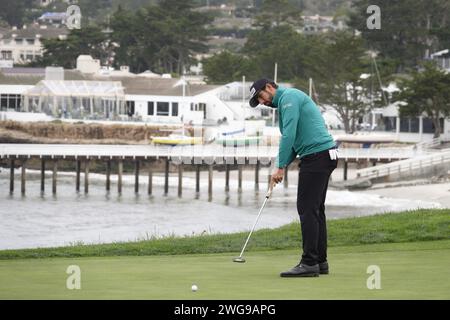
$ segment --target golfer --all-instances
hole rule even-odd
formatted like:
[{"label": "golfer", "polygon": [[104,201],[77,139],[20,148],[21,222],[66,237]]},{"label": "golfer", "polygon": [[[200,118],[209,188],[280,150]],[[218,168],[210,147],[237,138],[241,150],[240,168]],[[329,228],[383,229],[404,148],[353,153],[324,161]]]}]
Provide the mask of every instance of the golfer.
[{"label": "golfer", "polygon": [[283,180],[285,168],[298,156],[300,157],[298,190],[297,195],[297,209],[300,217],[303,248],[303,253],[299,264],[287,271],[281,273],[280,277],[313,277],[329,273],[329,268],[327,260],[327,235],[325,211],[325,201],[330,175],[337,166],[337,161],[338,154],[334,140],[327,130],[319,108],[308,95],[298,89],[282,87],[267,79],[260,79],[253,83],[250,89],[250,107],[261,105],[277,108],[281,135],[278,155],[275,164],[275,169],[270,181],[273,185],[279,183]]}]

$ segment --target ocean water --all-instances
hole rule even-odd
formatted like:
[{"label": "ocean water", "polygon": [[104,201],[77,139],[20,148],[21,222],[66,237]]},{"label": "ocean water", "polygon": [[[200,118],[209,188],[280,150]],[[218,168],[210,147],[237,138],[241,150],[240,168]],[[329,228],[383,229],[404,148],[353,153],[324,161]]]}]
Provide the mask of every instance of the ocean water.
[{"label": "ocean water", "polygon": [[[57,195],[52,195],[51,172],[46,173],[45,193],[40,193],[40,172],[27,170],[26,196],[22,196],[20,190],[20,174],[16,170],[14,194],[9,194],[9,171],[4,169],[0,173],[0,249],[51,247],[68,245],[132,241],[176,235],[181,236],[249,231],[265,198],[266,183],[260,183],[260,191],[255,191],[253,181],[243,181],[243,192],[237,193],[237,180],[230,180],[230,192],[224,192],[224,179],[218,176],[214,178],[213,198],[208,199],[206,176],[203,172],[199,195],[195,191],[195,180],[188,177],[183,178],[183,194],[180,199],[177,195],[177,177],[169,177],[169,194],[164,196],[164,177],[155,175],[153,179],[153,195],[147,195],[147,177],[143,175],[140,179],[140,194],[134,194],[134,175],[123,175],[122,196],[117,193],[117,176],[111,175],[111,192],[105,191],[105,175],[89,173],[89,194],[84,193],[83,173],[81,177],[81,189],[78,194],[75,190],[75,174],[58,172]],[[327,196],[326,211],[328,219],[367,215],[386,212],[420,208],[437,208],[441,206],[437,203],[406,199],[391,199],[376,195],[330,189]],[[277,186],[263,213],[256,229],[273,228],[298,220],[296,205],[296,186],[292,184],[289,188]]]}]

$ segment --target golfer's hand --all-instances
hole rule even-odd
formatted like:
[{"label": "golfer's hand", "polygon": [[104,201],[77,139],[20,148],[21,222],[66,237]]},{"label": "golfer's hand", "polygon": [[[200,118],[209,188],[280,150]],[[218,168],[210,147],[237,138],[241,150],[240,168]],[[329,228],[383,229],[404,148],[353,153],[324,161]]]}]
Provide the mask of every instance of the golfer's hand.
[{"label": "golfer's hand", "polygon": [[271,184],[274,185],[279,183],[282,182],[282,181],[284,177],[284,169],[282,168],[277,168],[273,173],[271,177]]}]

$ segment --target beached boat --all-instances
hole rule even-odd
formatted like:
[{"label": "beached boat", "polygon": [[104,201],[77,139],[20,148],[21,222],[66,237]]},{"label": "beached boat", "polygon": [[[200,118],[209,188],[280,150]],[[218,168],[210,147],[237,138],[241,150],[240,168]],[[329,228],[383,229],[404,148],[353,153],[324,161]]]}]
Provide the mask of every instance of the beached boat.
[{"label": "beached boat", "polygon": [[226,136],[220,137],[216,139],[216,143],[219,144],[226,146],[241,146],[258,145],[262,140],[262,136],[252,136],[237,135],[233,136]]},{"label": "beached boat", "polygon": [[200,144],[204,143],[202,137],[197,137],[187,136],[184,131],[184,127],[183,130],[177,130],[173,132],[169,135],[164,137],[157,137],[155,136],[151,137],[153,144],[172,145],[172,146],[179,145],[189,145]]},{"label": "beached boat", "polygon": [[192,137],[180,135],[170,135],[166,137],[154,137],[152,138],[152,142],[156,144],[173,145],[187,145],[202,144],[202,138],[200,137]]}]

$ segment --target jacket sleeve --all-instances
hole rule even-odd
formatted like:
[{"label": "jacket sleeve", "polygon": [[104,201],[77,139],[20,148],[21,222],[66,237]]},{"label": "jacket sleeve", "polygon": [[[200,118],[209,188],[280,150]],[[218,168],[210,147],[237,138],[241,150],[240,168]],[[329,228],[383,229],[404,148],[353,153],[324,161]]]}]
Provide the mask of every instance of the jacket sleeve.
[{"label": "jacket sleeve", "polygon": [[294,145],[296,137],[298,124],[299,120],[301,102],[297,97],[289,95],[290,96],[283,97],[280,107],[280,113],[282,117],[282,126],[281,130],[282,135],[280,141],[279,151],[276,163],[277,168],[283,168],[289,165],[296,157],[296,153],[294,149]]}]

